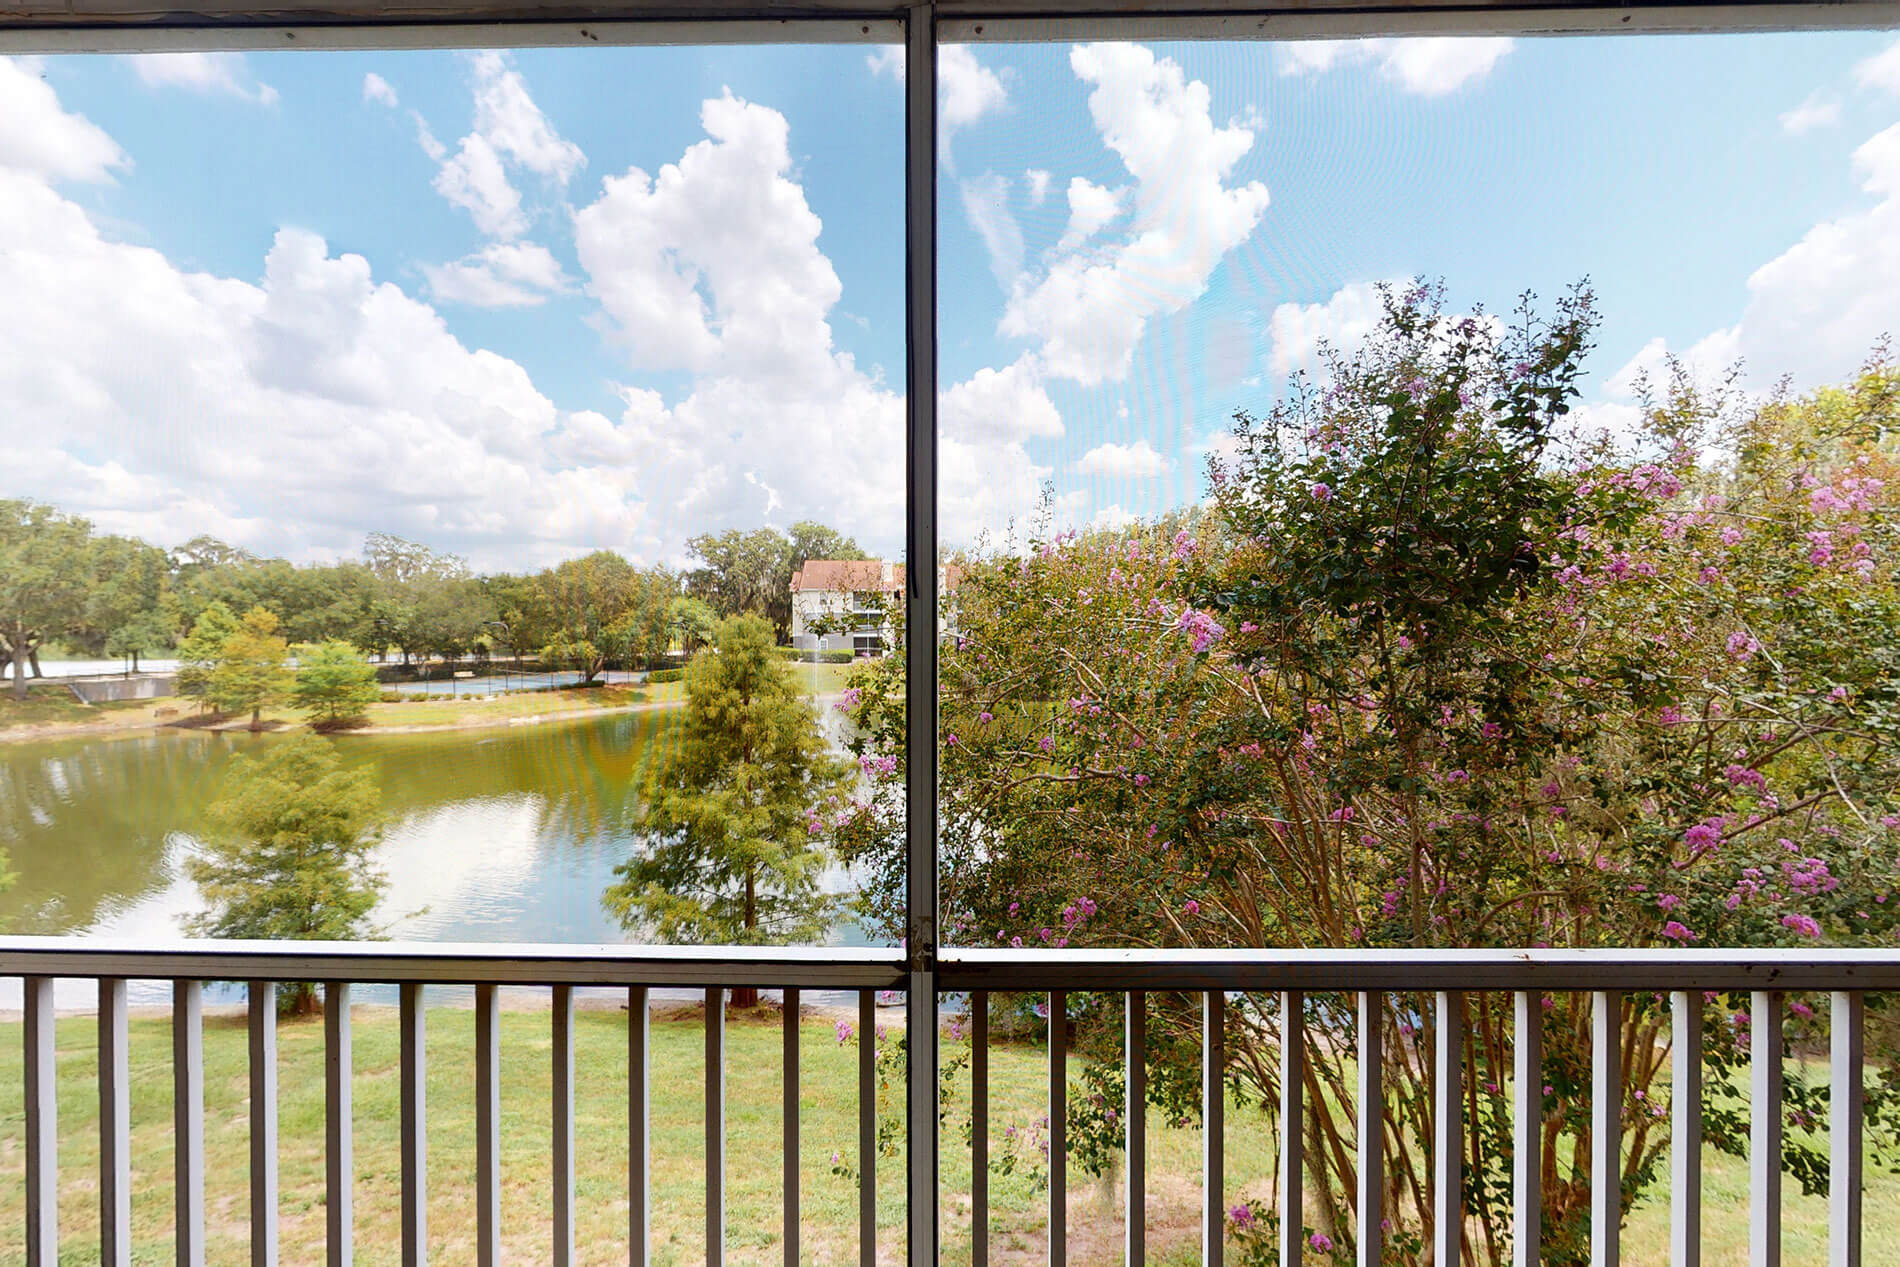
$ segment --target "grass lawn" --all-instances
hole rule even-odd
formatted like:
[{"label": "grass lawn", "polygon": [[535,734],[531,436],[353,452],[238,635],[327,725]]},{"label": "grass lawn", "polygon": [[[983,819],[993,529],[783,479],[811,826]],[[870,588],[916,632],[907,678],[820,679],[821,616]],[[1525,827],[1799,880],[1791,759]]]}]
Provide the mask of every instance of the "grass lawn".
[{"label": "grass lawn", "polygon": [[10,680],[0,684],[0,729],[20,726],[101,724],[117,718],[149,711],[155,701],[144,700],[111,702],[95,705],[83,704],[67,687],[38,682],[29,684],[28,699],[23,702],[14,700]]},{"label": "grass lawn", "polygon": [[[742,1264],[780,1261],[780,1028],[770,1012],[728,1023],[728,1258]],[[652,1251],[655,1264],[703,1262],[703,1029],[694,1014],[653,1024]],[[578,1260],[601,1264],[626,1261],[624,1013],[582,1010],[576,1026]],[[831,1172],[833,1151],[856,1161],[856,1045],[837,1042],[831,1019],[807,1016],[802,1028],[802,1238],[807,1262],[856,1261],[856,1185]],[[504,1257],[528,1263],[547,1260],[550,1039],[546,1012],[510,1011],[502,1015]],[[428,1014],[430,1247],[438,1262],[473,1260],[473,1013],[447,1006]],[[355,1013],[355,1224],[358,1262],[399,1261],[398,1036],[392,1009],[360,1006]],[[322,1030],[320,1021],[285,1021],[280,1025],[280,1205],[285,1261],[317,1261],[324,1229]],[[218,1016],[205,1020],[209,1262],[236,1264],[247,1260],[248,1180],[245,1037],[242,1018]],[[169,1021],[137,1018],[132,1025],[133,1218],[140,1263],[171,1261],[172,1196]],[[96,1098],[93,1021],[73,1017],[59,1022],[62,1263],[96,1262]],[[1200,1131],[1170,1128],[1150,1117],[1149,1260],[1176,1267],[1198,1262]],[[0,1264],[23,1263],[20,1025],[0,1023]],[[1044,1195],[1022,1174],[991,1176],[992,1262],[1024,1264],[1046,1261]],[[1747,1172],[1743,1161],[1710,1153],[1706,1162],[1704,1261],[1714,1267],[1746,1263]],[[1008,1126],[1021,1128],[1043,1114],[1045,1053],[1028,1046],[1000,1045],[992,1050],[992,1156]],[[1072,1263],[1120,1262],[1120,1179],[1072,1175],[1069,1221]],[[954,1086],[942,1157],[946,1262],[968,1261],[970,1170],[961,1117],[968,1104],[967,1073]],[[1270,1192],[1275,1161],[1269,1132],[1255,1112],[1230,1112],[1225,1148],[1230,1201]],[[1826,1202],[1799,1196],[1790,1182],[1784,1204],[1786,1263],[1825,1262]],[[1624,1234],[1625,1262],[1660,1265],[1667,1262],[1668,1198],[1662,1192],[1635,1212]],[[902,1159],[886,1158],[879,1170],[880,1262],[903,1261]],[[1869,1251],[1900,1239],[1900,1181],[1879,1174],[1865,1197]],[[901,1113],[901,1099],[892,1088],[879,1112]]]}]

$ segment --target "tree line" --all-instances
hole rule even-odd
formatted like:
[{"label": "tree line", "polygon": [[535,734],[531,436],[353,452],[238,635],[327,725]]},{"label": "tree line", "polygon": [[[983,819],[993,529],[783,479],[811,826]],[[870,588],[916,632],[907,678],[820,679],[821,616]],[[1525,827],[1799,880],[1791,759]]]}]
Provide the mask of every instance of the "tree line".
[{"label": "tree line", "polygon": [[359,559],[299,565],[201,535],[169,550],[129,536],[98,533],[87,519],[35,501],[0,499],[0,664],[11,669],[14,698],[23,698],[42,651],[54,646],[83,656],[139,659],[180,648],[211,608],[223,608],[214,624],[261,608],[277,620],[273,634],[292,644],[342,643],[370,656],[413,664],[484,654],[535,657],[551,667],[576,670],[590,683],[609,667],[639,665],[677,649],[690,655],[710,638],[717,620],[745,613],[763,616],[781,643],[790,633],[790,576],[810,558],[865,558],[852,539],[819,523],[695,535],[687,541],[692,561],[687,567],[639,566],[613,550],[597,550],[536,572],[476,574],[460,556],[388,533],[370,532]]}]

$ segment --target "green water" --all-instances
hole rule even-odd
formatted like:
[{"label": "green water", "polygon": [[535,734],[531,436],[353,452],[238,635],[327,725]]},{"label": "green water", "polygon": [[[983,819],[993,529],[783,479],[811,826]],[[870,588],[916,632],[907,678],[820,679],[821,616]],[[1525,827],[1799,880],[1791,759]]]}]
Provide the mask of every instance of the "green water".
[{"label": "green water", "polygon": [[[391,883],[376,917],[390,936],[423,940],[620,942],[628,936],[600,907],[600,894],[638,843],[628,824],[636,767],[674,732],[670,716],[649,712],[527,727],[429,734],[343,737],[335,741],[346,761],[374,773],[388,824],[376,857]],[[0,925],[15,933],[87,933],[102,936],[163,940],[181,935],[180,918],[201,908],[180,863],[204,828],[204,815],[234,754],[282,742],[277,736],[164,731],[118,740],[76,740],[0,746],[0,838],[20,879],[0,900]]]}]

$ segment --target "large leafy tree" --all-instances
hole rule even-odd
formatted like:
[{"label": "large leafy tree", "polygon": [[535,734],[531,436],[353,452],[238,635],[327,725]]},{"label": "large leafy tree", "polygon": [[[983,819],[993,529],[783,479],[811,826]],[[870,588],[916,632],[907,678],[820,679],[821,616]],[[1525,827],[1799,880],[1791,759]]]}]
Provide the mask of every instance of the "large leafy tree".
[{"label": "large leafy tree", "polygon": [[[1585,295],[1512,324],[1445,315],[1433,289],[1394,292],[1371,338],[1266,417],[1238,419],[1233,461],[1210,470],[1210,510],[1115,533],[1039,535],[1025,549],[976,560],[960,589],[960,639],[943,656],[943,910],[949,937],[970,944],[1350,947],[1881,944],[1896,930],[1892,858],[1900,833],[1900,614],[1894,434],[1900,372],[1879,363],[1849,387],[1753,409],[1674,380],[1649,407],[1645,451],[1620,453],[1570,440],[1564,423],[1592,326]],[[1543,1017],[1548,1084],[1540,1120],[1546,1262],[1585,1261],[1588,1226],[1589,1000],[1559,994]],[[870,879],[865,913],[902,932],[902,664],[862,670],[847,697],[873,788],[842,841]],[[1472,997],[1464,1168],[1470,1257],[1494,1263],[1509,1254],[1509,1001]],[[1429,1232],[1428,1178],[1415,1142],[1433,1138],[1429,997],[1387,998],[1386,1186],[1395,1244]],[[1350,1050],[1312,1043],[1306,1121],[1274,1125],[1306,1136],[1316,1230],[1349,1255],[1356,1152]],[[1670,1028],[1660,1000],[1642,994],[1623,1013],[1626,1203],[1650,1182],[1668,1140],[1659,1098]],[[1281,1027],[1351,1030],[1350,1001],[1316,996],[1292,1019],[1252,997],[1234,1003],[1230,1075],[1252,1101],[1274,1104]],[[1157,997],[1151,1094],[1172,1113],[1194,1114],[1198,1053],[1191,1013]],[[1704,1046],[1723,1088],[1746,1056],[1747,998],[1712,1007]],[[1102,1101],[1079,1096],[1071,1138],[1116,1139],[1117,1079],[1101,1075]],[[1119,1000],[1083,997],[1081,1047],[1106,1059],[1115,1049]],[[1713,1145],[1744,1149],[1747,1105],[1719,1095],[1706,1124]],[[1825,1154],[1793,1140],[1785,1163],[1811,1192],[1826,1185]],[[1826,1090],[1791,1078],[1788,1094],[1798,1120],[1821,1111]],[[1890,1144],[1891,1101],[1869,1112]]]},{"label": "large leafy tree", "polygon": [[626,926],[649,929],[665,942],[780,943],[811,941],[829,930],[837,903],[819,889],[819,878],[830,851],[823,845],[826,827],[849,773],[849,766],[831,755],[814,709],[774,650],[771,626],[758,615],[725,619],[716,630],[716,644],[695,655],[686,673],[686,705],[676,740],[655,745],[637,823],[647,842],[640,853],[616,869],[621,880],[606,891],[605,902]]},{"label": "large leafy tree", "polygon": [[250,609],[237,623],[237,628],[225,637],[206,683],[206,692],[220,713],[251,712],[251,729],[260,729],[262,708],[285,697],[292,683],[287,667],[288,649],[286,641],[278,632],[279,622],[274,613],[259,607]]},{"label": "large leafy tree", "polygon": [[688,548],[702,564],[686,574],[689,593],[707,602],[721,618],[748,612],[768,617],[780,642],[788,636],[791,619],[790,583],[793,573],[811,559],[857,559],[867,557],[854,540],[825,525],[811,521],[794,523],[789,536],[771,528],[697,535],[688,539]]},{"label": "large leafy tree", "polygon": [[667,603],[671,594],[615,552],[602,550],[561,564],[537,576],[536,585],[552,631],[540,654],[545,661],[581,671],[584,682],[591,682],[612,663],[651,653],[655,643],[664,644]]},{"label": "large leafy tree", "polygon": [[[227,938],[353,940],[371,935],[367,920],[387,882],[369,858],[378,840],[378,790],[368,771],[344,769],[331,741],[306,733],[273,745],[262,756],[242,755],[232,762],[221,797],[209,811],[217,830],[186,866],[210,908],[186,921],[193,935]],[[306,983],[287,986],[280,998],[302,1012],[315,1004],[314,987]]]},{"label": "large leafy tree", "polygon": [[45,640],[72,632],[83,624],[87,600],[95,575],[90,523],[46,505],[17,500],[0,500],[0,651],[13,670],[13,695],[16,700],[26,699],[28,666]]},{"label": "large leafy tree", "polygon": [[141,654],[171,647],[177,635],[164,619],[163,602],[169,583],[170,560],[164,551],[136,539],[110,535],[93,540],[92,579],[76,639],[88,652],[130,657],[135,663]]}]

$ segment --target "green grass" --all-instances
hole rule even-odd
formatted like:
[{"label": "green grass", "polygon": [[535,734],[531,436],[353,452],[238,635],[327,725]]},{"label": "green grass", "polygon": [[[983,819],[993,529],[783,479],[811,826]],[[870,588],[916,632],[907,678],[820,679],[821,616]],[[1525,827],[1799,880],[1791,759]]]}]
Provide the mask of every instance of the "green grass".
[{"label": "green grass", "polygon": [[[781,1225],[781,1032],[775,1015],[728,1024],[728,1248],[731,1262],[778,1261]],[[652,1025],[652,1260],[657,1264],[703,1262],[703,1027],[697,1017]],[[578,1261],[585,1263],[625,1262],[627,1233],[625,1013],[582,1010],[576,1024]],[[802,1028],[802,1238],[807,1262],[832,1264],[856,1259],[856,1182],[831,1174],[833,1150],[856,1159],[856,1046],[837,1042],[830,1019],[807,1018]],[[546,1013],[506,1011],[502,1018],[503,1255],[512,1262],[546,1261],[548,1254],[550,1040]],[[359,1263],[398,1262],[400,1189],[398,1035],[392,1010],[364,1007],[354,1017],[355,1233]],[[429,1227],[431,1248],[439,1262],[473,1261],[473,1012],[439,1007],[428,1014]],[[310,1261],[324,1234],[322,1025],[316,1020],[286,1020],[280,1025],[280,1219],[287,1261]],[[248,1126],[245,1028],[241,1017],[217,1016],[204,1021],[209,1262],[239,1263],[248,1255]],[[134,1237],[143,1263],[172,1261],[170,1020],[140,1017],[131,1024]],[[58,1023],[62,1262],[97,1261],[95,1022],[72,1017]],[[0,1264],[22,1263],[24,1160],[20,1024],[0,1024]],[[881,1261],[903,1261],[902,1160],[882,1159],[878,1178]],[[1043,1066],[1036,1051],[1002,1048],[994,1059],[999,1083],[1023,1088],[1025,1117]],[[1000,1219],[1029,1216],[1038,1198],[1018,1177],[993,1184]],[[945,1151],[945,1185],[957,1192],[969,1191],[968,1150],[953,1146]],[[901,1095],[889,1098],[886,1111],[901,1112]]]},{"label": "green grass", "polygon": [[28,698],[24,702],[13,699],[11,678],[0,684],[0,729],[49,724],[95,724],[119,714],[149,709],[154,701],[142,700],[108,702],[96,705],[83,704],[67,687],[41,683],[29,683]]},{"label": "green grass", "polygon": [[[778,1262],[781,1251],[780,1032],[776,1014],[762,1013],[728,1023],[728,1258],[737,1264]],[[652,1253],[656,1265],[703,1262],[703,1030],[697,1014],[655,1020],[652,1041]],[[578,1260],[584,1264],[626,1261],[625,1013],[582,1010],[576,1024]],[[802,1242],[808,1263],[843,1263],[857,1257],[855,1181],[831,1173],[833,1151],[856,1162],[856,1045],[837,1042],[831,1019],[808,1016],[802,1027]],[[502,1014],[503,1255],[512,1262],[546,1261],[548,1240],[550,1040],[545,1012],[515,1011]],[[473,1260],[473,1013],[443,1006],[428,1013],[429,1224],[431,1250],[439,1262]],[[396,1026],[391,1008],[359,1007],[354,1017],[355,1228],[358,1262],[398,1261],[400,1181]],[[313,1261],[324,1232],[322,1026],[314,1020],[285,1020],[280,1027],[280,1216],[287,1261]],[[216,1016],[205,1021],[207,1202],[211,1263],[243,1263],[248,1237],[248,1130],[245,1034],[241,1017]],[[140,1262],[170,1262],[172,1254],[172,1168],[169,1020],[143,1016],[132,1023],[133,1221]],[[69,1017],[58,1025],[63,1263],[96,1262],[97,1118],[93,1021]],[[1168,1127],[1150,1113],[1149,1261],[1171,1267],[1198,1262],[1200,1132]],[[22,1263],[23,1133],[20,1024],[0,1024],[0,1265]],[[1704,1263],[1739,1267],[1747,1261],[1746,1163],[1710,1152],[1705,1159]],[[991,1176],[992,1262],[1029,1264],[1046,1258],[1044,1193],[1021,1173]],[[1025,1127],[1045,1113],[1046,1057],[1041,1048],[1004,1044],[991,1054],[993,1156],[1010,1126]],[[1071,1166],[1070,1262],[1120,1262],[1120,1175],[1093,1179]],[[966,1072],[953,1083],[941,1157],[945,1262],[969,1261],[970,1166],[963,1125],[970,1097]],[[1270,1195],[1276,1161],[1271,1134],[1257,1111],[1232,1108],[1226,1129],[1227,1202]],[[1785,1262],[1825,1262],[1826,1202],[1801,1196],[1791,1181],[1784,1196]],[[1662,1265],[1667,1259],[1669,1196],[1663,1188],[1637,1207],[1623,1235],[1625,1262]],[[879,1159],[880,1262],[903,1261],[902,1157]],[[1900,1180],[1871,1172],[1865,1204],[1868,1250],[1900,1243]],[[901,1093],[891,1087],[879,1112],[901,1115]]]}]

